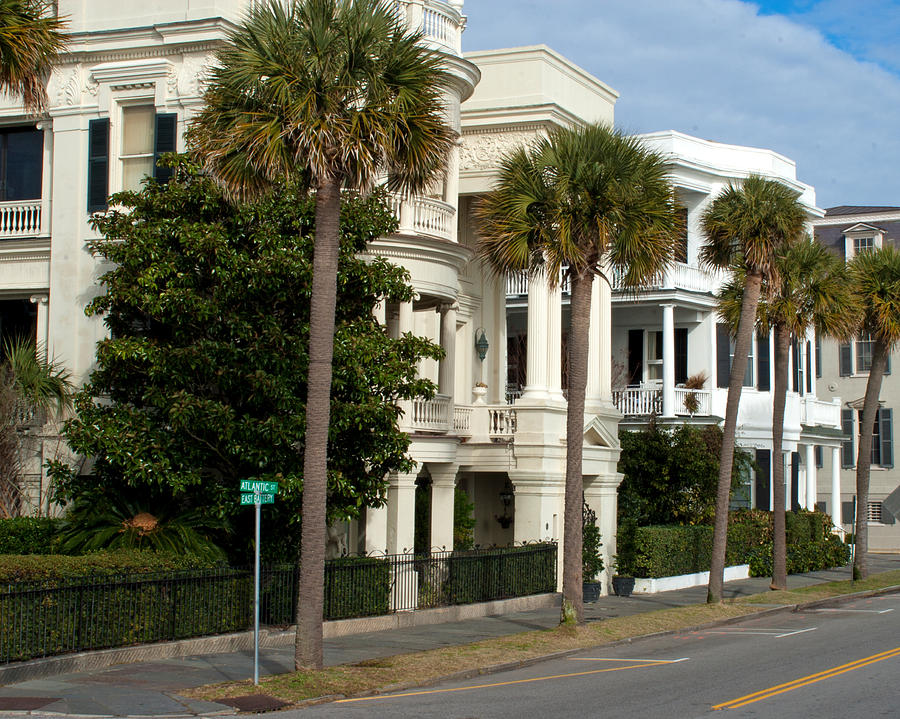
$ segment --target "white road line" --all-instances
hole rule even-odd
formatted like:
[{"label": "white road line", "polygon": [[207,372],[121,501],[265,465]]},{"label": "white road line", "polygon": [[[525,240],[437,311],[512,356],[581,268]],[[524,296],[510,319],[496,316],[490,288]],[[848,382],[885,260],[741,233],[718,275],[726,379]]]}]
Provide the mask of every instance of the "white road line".
[{"label": "white road line", "polygon": [[867,613],[884,614],[895,610],[892,608],[881,610],[875,610],[843,608],[821,608],[817,609],[806,610],[810,613],[823,613],[827,612],[844,613]]},{"label": "white road line", "polygon": [[816,627],[809,628],[790,632],[785,633],[775,636],[775,638],[781,638],[812,631],[816,630]]},{"label": "white road line", "polygon": [[672,660],[654,659],[624,658],[595,658],[569,657],[569,660],[576,661],[599,661],[622,662],[641,662],[664,663],[678,663],[688,661],[688,657],[681,658]]}]

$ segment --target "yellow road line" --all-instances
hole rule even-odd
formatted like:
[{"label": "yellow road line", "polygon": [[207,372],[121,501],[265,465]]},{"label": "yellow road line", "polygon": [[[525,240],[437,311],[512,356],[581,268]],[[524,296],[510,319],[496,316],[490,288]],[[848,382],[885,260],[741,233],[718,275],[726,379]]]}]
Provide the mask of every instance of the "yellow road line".
[{"label": "yellow road line", "polygon": [[344,703],[380,700],[416,696],[445,693],[468,691],[514,685],[554,679],[561,679],[584,676],[608,672],[612,672],[635,668],[642,668],[665,665],[671,663],[667,660],[650,663],[645,663],[579,672],[516,680],[486,684],[444,689],[426,690],[396,694],[363,697],[339,700],[334,703]]},{"label": "yellow road line", "polygon": [[894,657],[900,656],[900,647],[867,657],[782,684],[778,685],[713,706],[712,709],[716,710],[737,708],[833,677]]}]

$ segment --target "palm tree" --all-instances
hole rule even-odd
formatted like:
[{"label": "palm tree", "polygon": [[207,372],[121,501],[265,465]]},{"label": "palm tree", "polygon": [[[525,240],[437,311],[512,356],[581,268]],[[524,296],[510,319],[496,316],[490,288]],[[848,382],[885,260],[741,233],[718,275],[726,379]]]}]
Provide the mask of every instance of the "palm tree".
[{"label": "palm tree", "polygon": [[862,332],[867,333],[873,341],[872,359],[867,382],[860,424],[856,484],[857,503],[853,576],[862,580],[868,576],[867,553],[867,517],[869,482],[872,453],[873,430],[879,404],[880,390],[889,355],[900,339],[900,251],[889,245],[873,251],[860,253],[850,262],[849,269],[854,294],[861,308]]},{"label": "palm tree", "polygon": [[481,256],[498,274],[513,271],[545,272],[552,283],[558,282],[561,269],[567,265],[571,289],[571,324],[568,336],[568,397],[564,532],[562,621],[583,622],[582,583],[582,460],[589,329],[592,283],[605,263],[623,270],[625,284],[634,287],[658,277],[673,255],[676,220],[672,191],[661,156],[644,148],[638,139],[630,138],[603,124],[571,129],[557,129],[547,137],[512,152],[502,162],[493,190],[480,205]]},{"label": "palm tree", "polygon": [[704,211],[701,222],[708,241],[701,252],[701,262],[708,267],[725,270],[739,268],[744,274],[744,284],[729,383],[720,459],[712,553],[707,602],[721,602],[727,538],[727,526],[738,409],[763,280],[773,292],[780,286],[781,277],[775,262],[777,252],[801,238],[806,220],[806,213],[793,190],[777,181],[751,174],[741,185],[731,184]]},{"label": "palm tree", "polygon": [[265,192],[274,182],[284,178],[309,182],[316,195],[315,240],[310,314],[307,425],[303,441],[304,467],[298,623],[295,663],[298,668],[321,668],[328,434],[341,190],[345,188],[365,191],[384,176],[390,189],[422,192],[443,170],[454,136],[443,118],[442,92],[445,81],[440,56],[422,47],[420,34],[405,31],[390,2],[379,0],[270,0],[250,11],[241,25],[229,34],[226,46],[219,52],[205,95],[206,106],[190,129],[190,143],[207,170],[237,199]]},{"label": "palm tree", "polygon": [[66,47],[62,21],[50,14],[50,3],[43,0],[0,0],[0,89],[21,96],[28,111],[35,114],[42,112],[46,105],[47,96],[45,86],[54,58]]},{"label": "palm tree", "polygon": [[[784,468],[782,452],[785,408],[788,385],[788,360],[792,338],[803,339],[811,327],[819,335],[843,340],[851,337],[857,323],[858,311],[851,293],[843,262],[823,246],[807,235],[802,241],[785,247],[776,258],[776,268],[781,281],[778,289],[771,292],[763,290],[764,299],[760,301],[757,314],[760,329],[767,334],[771,329],[774,334],[774,386],[772,423],[774,464],[772,468],[773,508],[774,521],[772,589],[786,589],[786,554]],[[720,294],[719,313],[732,328],[739,322],[744,281],[743,273],[736,273]]]}]

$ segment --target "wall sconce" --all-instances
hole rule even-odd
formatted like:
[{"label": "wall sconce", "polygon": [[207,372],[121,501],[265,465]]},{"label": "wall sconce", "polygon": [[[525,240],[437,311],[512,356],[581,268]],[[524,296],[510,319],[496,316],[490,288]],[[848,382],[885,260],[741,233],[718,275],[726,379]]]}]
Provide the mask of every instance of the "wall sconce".
[{"label": "wall sconce", "polygon": [[508,478],[505,484],[499,495],[500,500],[503,506],[503,514],[499,516],[495,515],[495,518],[503,529],[508,529],[514,519],[509,512],[510,507],[514,498],[514,489]]},{"label": "wall sconce", "polygon": [[488,353],[489,345],[484,328],[479,328],[476,332],[475,347],[479,358],[482,362]]}]

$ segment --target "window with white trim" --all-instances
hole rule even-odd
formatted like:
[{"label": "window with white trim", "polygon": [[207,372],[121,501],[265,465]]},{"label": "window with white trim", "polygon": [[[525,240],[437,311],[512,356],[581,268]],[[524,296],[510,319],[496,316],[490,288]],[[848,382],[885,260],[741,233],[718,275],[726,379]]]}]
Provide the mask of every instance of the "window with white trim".
[{"label": "window with white trim", "polygon": [[875,240],[874,236],[867,236],[865,237],[857,237],[853,238],[853,250],[854,256],[861,254],[861,253],[871,251],[875,249]]},{"label": "window with white trim", "polygon": [[[871,466],[886,468],[893,467],[893,428],[892,409],[882,407],[877,410],[873,428],[871,456]],[[856,451],[858,444],[861,424],[862,410],[842,409],[842,430],[845,438],[842,442],[842,467],[847,468],[856,467]]]},{"label": "window with white trim", "polygon": [[661,382],[663,379],[663,331],[647,331],[647,377],[648,381],[656,381]]},{"label": "window with white trim", "polygon": [[[870,371],[872,363],[875,342],[870,335],[865,333],[847,343],[839,345],[839,376],[865,375]],[[891,369],[890,356],[888,356],[885,373],[890,375]]]},{"label": "window with white trim", "polygon": [[122,123],[120,159],[121,165],[122,189],[126,191],[136,191],[140,190],[142,180],[148,176],[152,176],[155,164],[154,151],[154,129],[156,114],[154,105],[122,107]]}]

